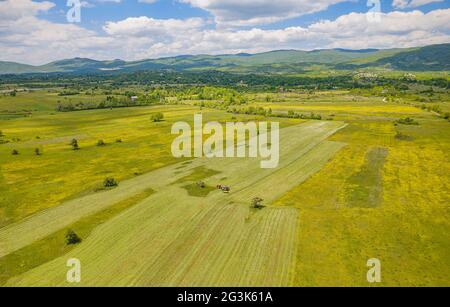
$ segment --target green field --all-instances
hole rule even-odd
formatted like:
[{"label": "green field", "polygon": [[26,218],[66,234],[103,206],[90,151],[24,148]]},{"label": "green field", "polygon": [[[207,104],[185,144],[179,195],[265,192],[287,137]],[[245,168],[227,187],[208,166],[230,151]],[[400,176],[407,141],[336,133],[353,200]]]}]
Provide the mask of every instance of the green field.
[{"label": "green field", "polygon": [[[447,285],[450,272],[450,250],[447,235],[450,231],[450,156],[450,123],[438,114],[425,110],[405,97],[387,101],[380,97],[347,90],[274,92],[251,92],[244,94],[249,104],[282,115],[292,112],[321,114],[321,120],[316,120],[229,113],[224,109],[198,106],[201,101],[190,98],[178,105],[92,110],[62,113],[54,111],[59,97],[55,92],[40,90],[0,97],[0,129],[8,142],[0,146],[0,286],[72,286],[66,280],[66,261],[71,258],[79,258],[82,266],[82,286],[367,286],[367,259],[379,258],[383,265],[383,286],[412,286]],[[260,169],[259,159],[175,159],[169,149],[175,136],[169,135],[172,124],[180,120],[191,123],[196,112],[202,112],[204,121],[279,121],[281,125],[280,163],[277,169]],[[83,240],[80,244],[67,246],[63,238],[68,229],[73,229]],[[101,185],[106,177],[114,177],[119,183],[117,188],[106,189]],[[254,209],[249,206],[254,196],[264,199],[264,209]],[[395,122],[406,117],[412,117],[419,125],[403,125]],[[164,113],[164,122],[151,122],[151,115],[157,112]],[[232,187],[231,193],[225,194],[215,188],[219,183]],[[70,141],[78,139],[80,150],[71,150]],[[101,101],[105,96],[99,92],[88,99]],[[446,111],[449,101],[443,100],[438,103]],[[42,155],[35,155],[35,148],[41,149]],[[205,183],[204,189],[197,185],[198,180]],[[96,146],[101,139],[107,146]]]}]

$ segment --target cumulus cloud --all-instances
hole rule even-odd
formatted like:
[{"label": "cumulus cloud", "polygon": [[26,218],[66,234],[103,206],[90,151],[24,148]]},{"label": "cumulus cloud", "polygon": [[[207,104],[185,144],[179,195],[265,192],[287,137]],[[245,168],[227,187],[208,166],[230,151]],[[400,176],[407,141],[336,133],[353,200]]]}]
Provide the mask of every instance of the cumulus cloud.
[{"label": "cumulus cloud", "polygon": [[0,20],[6,21],[7,20],[13,20],[21,17],[28,16],[33,16],[41,12],[45,12],[49,10],[55,6],[55,4],[51,2],[47,1],[40,2],[36,2],[29,0],[7,0],[5,1],[0,1]]},{"label": "cumulus cloud", "polygon": [[103,28],[106,33],[112,35],[135,35],[143,36],[141,35],[168,36],[175,36],[181,32],[185,33],[189,31],[202,28],[205,24],[204,20],[200,18],[192,18],[183,20],[177,19],[156,19],[143,16],[144,17],[130,18],[117,22],[107,22]]},{"label": "cumulus cloud", "polygon": [[214,16],[216,23],[229,26],[251,26],[276,22],[287,19],[326,10],[331,5],[350,0],[279,0],[276,1],[272,0],[178,0],[181,2],[190,4],[194,7],[200,8],[209,12]]},{"label": "cumulus cloud", "polygon": [[[140,57],[155,57],[163,55],[174,55],[182,53],[214,53],[257,52],[285,48],[307,49],[340,47],[357,49],[362,48],[379,48],[410,47],[450,41],[450,26],[448,22],[450,15],[450,9],[445,10],[436,10],[426,14],[419,11],[407,12],[393,12],[380,15],[381,23],[369,22],[365,13],[353,13],[339,17],[335,20],[328,20],[315,23],[307,27],[291,27],[274,30],[266,30],[255,28],[248,30],[238,30],[204,29],[186,24],[186,28],[175,32],[172,27],[167,33],[166,40],[160,40],[143,49],[135,48]],[[124,22],[110,23],[108,27],[116,29],[109,34],[138,33],[136,37],[144,33],[155,33],[155,21],[145,22],[134,19],[128,19]]]}]

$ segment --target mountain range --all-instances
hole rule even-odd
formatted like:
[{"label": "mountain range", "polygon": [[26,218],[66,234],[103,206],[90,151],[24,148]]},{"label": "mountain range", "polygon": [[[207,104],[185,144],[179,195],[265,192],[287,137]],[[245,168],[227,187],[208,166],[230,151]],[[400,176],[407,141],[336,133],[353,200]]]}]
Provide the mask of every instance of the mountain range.
[{"label": "mountain range", "polygon": [[215,70],[240,73],[260,73],[265,72],[282,73],[300,73],[305,71],[330,69],[343,70],[351,70],[365,68],[411,71],[450,71],[450,43],[415,48],[391,49],[382,50],[376,49],[351,50],[345,49],[333,49],[306,51],[294,50],[279,50],[255,54],[244,53],[219,55],[188,55],[136,61],[125,61],[121,60],[101,61],[84,58],[76,58],[57,61],[39,66],[34,66],[12,62],[0,61],[0,74],[53,73],[73,73],[78,74],[87,73],[128,72],[154,70],[194,71]]}]

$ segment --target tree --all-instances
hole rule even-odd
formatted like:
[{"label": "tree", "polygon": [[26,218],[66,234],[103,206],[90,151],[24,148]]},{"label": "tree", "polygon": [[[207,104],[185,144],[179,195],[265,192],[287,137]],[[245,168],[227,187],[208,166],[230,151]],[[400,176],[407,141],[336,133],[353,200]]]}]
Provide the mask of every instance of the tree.
[{"label": "tree", "polygon": [[164,118],[164,117],[163,113],[157,112],[159,113],[156,113],[152,114],[151,119],[154,122],[161,122]]},{"label": "tree", "polygon": [[105,179],[103,184],[105,188],[109,188],[118,186],[118,185],[117,181],[113,178],[111,177],[109,177]]},{"label": "tree", "polygon": [[11,153],[13,154],[11,155],[19,155],[19,154],[18,150],[14,149],[13,149]]},{"label": "tree", "polygon": [[17,93],[16,90],[12,90],[14,91],[10,92],[10,96],[13,97],[15,97]]},{"label": "tree", "polygon": [[106,145],[104,141],[103,140],[99,140],[97,144],[97,146],[101,146],[99,147],[104,146]]},{"label": "tree", "polygon": [[69,245],[73,245],[78,244],[82,242],[82,239],[72,230],[68,230],[65,237],[66,239],[66,244]]},{"label": "tree", "polygon": [[75,139],[74,138],[71,142],[72,149],[75,150],[79,150],[79,148],[78,141]]},{"label": "tree", "polygon": [[40,156],[42,154],[39,148],[35,148],[35,155]]},{"label": "tree", "polygon": [[263,199],[259,198],[260,197],[255,197],[254,199],[253,197],[252,204],[252,208],[259,209],[261,209],[265,207],[262,205]]}]

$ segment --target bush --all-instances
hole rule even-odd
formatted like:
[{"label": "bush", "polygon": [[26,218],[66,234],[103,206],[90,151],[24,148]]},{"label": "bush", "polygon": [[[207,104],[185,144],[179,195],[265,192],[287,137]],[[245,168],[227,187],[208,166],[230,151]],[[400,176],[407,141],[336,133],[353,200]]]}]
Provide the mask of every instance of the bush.
[{"label": "bush", "polygon": [[14,149],[13,149],[11,153],[13,154],[11,155],[19,155],[19,154],[18,150]]},{"label": "bush", "polygon": [[74,138],[71,142],[72,149],[74,150],[78,150],[80,149],[78,143],[79,142],[75,139]]},{"label": "bush", "polygon": [[42,154],[39,148],[36,148],[35,151],[35,155],[40,156]]},{"label": "bush", "polygon": [[113,178],[110,177],[105,179],[103,184],[105,188],[109,188],[118,186],[118,185],[117,181]]},{"label": "bush", "polygon": [[122,143],[123,142],[122,139],[118,139],[117,138],[116,143]]},{"label": "bush", "polygon": [[157,112],[159,113],[152,114],[151,119],[154,122],[161,122],[164,118],[164,117],[163,113]]},{"label": "bush", "polygon": [[73,245],[78,244],[82,242],[82,239],[72,230],[68,230],[68,231],[65,237],[66,239],[66,245]]},{"label": "bush", "polygon": [[97,144],[97,146],[101,146],[99,147],[104,146],[106,145],[104,141],[103,140],[99,140]]},{"label": "bush", "polygon": [[259,198],[260,197],[255,197],[254,199],[253,197],[252,204],[252,208],[259,209],[261,209],[265,207],[262,205],[263,199]]}]

